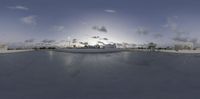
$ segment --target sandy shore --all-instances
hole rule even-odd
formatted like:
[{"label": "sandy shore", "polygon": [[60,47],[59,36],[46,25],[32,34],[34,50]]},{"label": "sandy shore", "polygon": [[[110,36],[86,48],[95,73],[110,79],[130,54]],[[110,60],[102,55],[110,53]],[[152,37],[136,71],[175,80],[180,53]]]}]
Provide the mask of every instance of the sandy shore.
[{"label": "sandy shore", "polygon": [[0,55],[2,53],[14,53],[21,52],[34,51],[31,49],[27,50],[12,50],[0,51]]}]

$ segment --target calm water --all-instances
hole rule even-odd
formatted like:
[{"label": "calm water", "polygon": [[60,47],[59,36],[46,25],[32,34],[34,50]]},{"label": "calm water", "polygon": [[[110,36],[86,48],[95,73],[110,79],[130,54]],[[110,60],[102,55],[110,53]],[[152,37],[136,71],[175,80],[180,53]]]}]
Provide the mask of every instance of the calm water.
[{"label": "calm water", "polygon": [[36,52],[29,52],[9,54],[0,54],[0,99],[200,99],[200,54],[173,54],[165,53],[143,52],[124,52],[120,53],[98,54],[77,54],[57,52],[47,51],[40,51]]}]

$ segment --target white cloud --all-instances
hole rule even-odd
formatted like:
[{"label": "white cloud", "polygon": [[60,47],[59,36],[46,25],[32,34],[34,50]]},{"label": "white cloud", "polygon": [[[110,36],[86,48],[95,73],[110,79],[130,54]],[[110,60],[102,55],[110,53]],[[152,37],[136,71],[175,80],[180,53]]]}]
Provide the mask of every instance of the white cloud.
[{"label": "white cloud", "polygon": [[108,9],[103,11],[106,11],[104,12],[112,13],[116,13],[116,11],[114,10]]},{"label": "white cloud", "polygon": [[180,29],[180,27],[176,21],[179,17],[178,16],[174,16],[172,17],[168,17],[167,21],[167,25],[166,23],[163,27],[168,28],[171,30],[175,33],[174,37],[171,39],[178,42],[193,42],[191,43],[196,44],[198,42],[198,38],[192,38],[188,35],[191,34],[189,32],[182,29]]},{"label": "white cloud", "polygon": [[181,29],[180,28],[177,22],[178,16],[174,16],[172,17],[168,17],[167,19],[167,23],[164,25],[163,26],[164,28],[168,28],[174,32],[177,36],[187,35],[188,33],[185,31]]},{"label": "white cloud", "polygon": [[55,26],[54,25],[53,30],[58,32],[62,32],[66,29],[65,28],[64,26]]},{"label": "white cloud", "polygon": [[146,28],[142,27],[138,27],[136,33],[137,33],[141,35],[148,35],[149,33],[149,32]]},{"label": "white cloud", "polygon": [[177,24],[176,19],[179,17],[176,16],[172,16],[174,17],[169,17],[167,18],[167,22],[164,26],[163,24],[163,27],[168,28],[169,28],[174,31],[176,31],[178,27]]},{"label": "white cloud", "polygon": [[160,38],[164,36],[160,33],[157,33],[153,35],[155,39],[156,38]]},{"label": "white cloud", "polygon": [[176,16],[172,16],[174,17],[168,17],[167,19],[167,23],[164,25],[163,26],[164,28],[168,28],[174,32],[175,34],[180,36],[182,35],[186,35],[190,34],[186,31],[182,29],[180,29],[180,26],[178,24],[177,19],[180,17]]},{"label": "white cloud", "polygon": [[9,9],[18,10],[29,10],[29,8],[24,6],[18,5],[16,6],[12,6],[8,7]]},{"label": "white cloud", "polygon": [[36,25],[37,23],[36,17],[38,16],[32,15],[30,16],[23,17],[20,19],[23,23],[31,25]]},{"label": "white cloud", "polygon": [[171,39],[175,40],[173,41],[182,42],[188,42],[188,39],[190,38],[186,37],[177,36]]}]

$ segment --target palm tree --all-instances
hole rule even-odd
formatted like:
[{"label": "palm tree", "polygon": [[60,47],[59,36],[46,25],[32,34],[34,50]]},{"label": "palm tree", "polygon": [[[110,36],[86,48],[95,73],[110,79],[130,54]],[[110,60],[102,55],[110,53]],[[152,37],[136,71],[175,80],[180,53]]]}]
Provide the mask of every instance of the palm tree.
[{"label": "palm tree", "polygon": [[73,39],[72,42],[74,44],[73,47],[76,47],[77,39]]}]

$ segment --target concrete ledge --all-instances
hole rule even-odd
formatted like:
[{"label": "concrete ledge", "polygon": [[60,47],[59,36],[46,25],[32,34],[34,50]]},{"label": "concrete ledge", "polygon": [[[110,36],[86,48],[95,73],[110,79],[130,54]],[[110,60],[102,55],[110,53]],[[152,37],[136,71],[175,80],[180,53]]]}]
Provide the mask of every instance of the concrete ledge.
[{"label": "concrete ledge", "polygon": [[0,54],[3,53],[13,53],[22,52],[33,51],[35,50],[30,49],[28,50],[7,50],[1,51],[0,49]]}]

